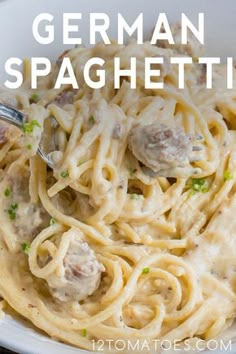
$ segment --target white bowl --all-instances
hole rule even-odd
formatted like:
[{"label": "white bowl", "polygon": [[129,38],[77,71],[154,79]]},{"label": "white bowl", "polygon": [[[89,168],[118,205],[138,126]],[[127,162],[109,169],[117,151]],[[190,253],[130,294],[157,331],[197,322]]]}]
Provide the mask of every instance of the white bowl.
[{"label": "white bowl", "polygon": [[[67,12],[82,12],[84,20],[81,22],[80,31],[84,44],[88,43],[88,23],[87,19],[90,12],[105,12],[110,16],[111,22],[110,35],[116,38],[117,20],[117,13],[121,12],[128,21],[134,20],[139,13],[144,12],[144,26],[146,39],[151,32],[159,12],[165,12],[170,21],[179,21],[182,12],[186,13],[193,21],[197,19],[197,14],[201,12],[205,13],[205,35],[208,52],[211,55],[224,57],[229,56],[236,56],[236,23],[235,19],[236,5],[236,0],[166,0],[162,1],[152,0],[77,0],[0,0],[0,86],[5,81],[4,64],[8,57],[19,57],[44,56],[55,59],[65,48],[62,43],[62,13]],[[39,334],[37,330],[32,329],[23,321],[16,320],[7,315],[0,325],[0,345],[7,347],[20,353],[41,354],[49,354],[56,353],[67,354],[84,353],[84,351],[57,342],[50,339],[45,335]],[[43,12],[49,12],[55,17],[54,22],[56,29],[56,39],[54,44],[41,46],[35,41],[32,34],[32,22],[36,15]],[[232,329],[222,336],[232,337],[236,329]],[[231,353],[236,353],[236,344],[233,343]]]}]

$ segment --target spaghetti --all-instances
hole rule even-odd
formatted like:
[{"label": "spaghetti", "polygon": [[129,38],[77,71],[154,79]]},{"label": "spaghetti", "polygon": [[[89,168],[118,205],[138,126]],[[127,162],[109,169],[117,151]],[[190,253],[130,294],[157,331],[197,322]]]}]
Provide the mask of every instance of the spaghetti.
[{"label": "spaghetti", "polygon": [[[2,99],[22,110],[29,116],[22,132],[1,122],[0,133],[1,202],[0,211],[0,295],[11,307],[54,338],[88,350],[93,350],[92,340],[104,339],[143,340],[162,338],[183,340],[189,337],[200,337],[207,340],[216,336],[231,324],[236,311],[235,284],[236,276],[235,217],[236,207],[235,188],[236,176],[235,93],[222,87],[226,69],[221,65],[214,77],[215,89],[211,91],[204,89],[204,66],[190,66],[185,77],[185,90],[177,90],[177,70],[164,67],[165,90],[144,90],[143,61],[144,56],[172,55],[178,53],[178,48],[160,48],[147,43],[141,46],[133,42],[125,46],[99,44],[92,48],[75,48],[64,54],[69,57],[77,74],[80,90],[73,90],[66,86],[58,90],[52,89],[61,62],[55,64],[53,73],[41,81],[37,93],[29,90],[29,62],[25,61],[25,77],[24,90],[12,95],[0,95]],[[83,81],[80,69],[88,59],[95,56],[105,59],[106,75],[111,77],[106,86],[99,90],[92,90]],[[129,58],[136,53],[138,72],[138,88],[131,90],[127,77],[123,79],[120,90],[113,89],[113,57],[120,57],[124,69],[129,64]],[[55,166],[51,171],[36,154],[43,130],[42,142]]]}]

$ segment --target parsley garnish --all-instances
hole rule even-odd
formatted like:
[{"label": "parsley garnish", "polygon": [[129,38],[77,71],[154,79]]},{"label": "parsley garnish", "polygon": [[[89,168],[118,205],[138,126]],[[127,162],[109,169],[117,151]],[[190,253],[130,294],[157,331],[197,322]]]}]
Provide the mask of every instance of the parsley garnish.
[{"label": "parsley garnish", "polygon": [[22,251],[27,254],[28,254],[30,249],[30,245],[27,243],[25,242],[21,244]]},{"label": "parsley garnish", "polygon": [[22,129],[24,133],[28,134],[32,133],[35,127],[37,127],[41,128],[41,126],[38,122],[37,120],[33,120],[27,123],[23,123],[22,125]]},{"label": "parsley garnish", "polygon": [[26,148],[28,149],[26,150],[31,150],[32,149],[32,145],[31,144],[27,144]]},{"label": "parsley garnish", "polygon": [[57,221],[55,220],[57,219],[51,218],[50,222],[50,226],[54,225]]},{"label": "parsley garnish", "polygon": [[201,178],[197,179],[191,179],[189,183],[188,182],[188,187],[192,189],[192,193],[190,194],[194,194],[196,192],[200,192],[205,193],[209,191],[209,186],[207,180],[204,178]]},{"label": "parsley garnish", "polygon": [[68,171],[65,171],[61,172],[60,176],[63,178],[65,178],[69,177],[69,172]]},{"label": "parsley garnish", "polygon": [[10,220],[15,220],[16,216],[16,211],[18,207],[18,204],[17,203],[13,203],[13,205],[12,203],[7,211],[8,215]]},{"label": "parsley garnish", "polygon": [[150,270],[150,268],[148,267],[144,268],[143,267],[142,273],[144,274],[148,274]]},{"label": "parsley garnish", "polygon": [[85,163],[86,162],[82,160],[78,162],[77,167],[78,167]]},{"label": "parsley garnish", "polygon": [[131,177],[135,176],[134,175],[137,171],[138,170],[134,168],[130,168],[129,171]]},{"label": "parsley garnish", "polygon": [[133,200],[138,200],[140,197],[141,196],[135,193],[134,193],[130,195],[130,198]]},{"label": "parsley garnish", "polygon": [[95,120],[93,115],[90,115],[89,120],[89,124],[91,124],[91,125],[95,123]]},{"label": "parsley garnish", "polygon": [[10,188],[6,188],[4,192],[5,197],[9,197],[11,194],[11,189]]},{"label": "parsley garnish", "polygon": [[37,103],[38,102],[40,98],[38,94],[37,93],[33,93],[30,98],[30,103]]},{"label": "parsley garnish", "polygon": [[83,329],[82,332],[82,336],[85,337],[87,336],[87,329]]},{"label": "parsley garnish", "polygon": [[227,181],[233,179],[233,174],[228,170],[227,169],[224,173],[224,181]]}]

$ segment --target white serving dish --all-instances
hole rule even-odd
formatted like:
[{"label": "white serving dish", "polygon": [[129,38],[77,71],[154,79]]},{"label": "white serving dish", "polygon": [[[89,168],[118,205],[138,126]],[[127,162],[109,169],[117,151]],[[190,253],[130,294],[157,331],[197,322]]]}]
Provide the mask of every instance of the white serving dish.
[{"label": "white serving dish", "polygon": [[[88,42],[88,21],[85,20],[90,12],[105,12],[110,16],[111,22],[110,36],[116,37],[117,12],[122,13],[128,21],[134,20],[139,13],[144,12],[144,24],[146,39],[150,33],[159,12],[165,12],[170,21],[178,21],[182,12],[186,13],[192,20],[196,19],[199,12],[205,12],[205,37],[208,50],[208,54],[221,57],[232,56],[236,57],[236,23],[235,19],[236,5],[236,0],[167,0],[163,1],[153,0],[72,0],[0,0],[0,86],[5,81],[4,64],[6,59],[10,57],[19,57],[44,56],[55,59],[65,48],[62,43],[62,12],[82,12],[84,18],[80,27],[80,32],[84,42]],[[7,315],[0,325],[0,345],[25,354],[75,354],[84,353],[84,351],[59,343],[50,339],[36,330],[30,329],[24,321],[18,321]],[[35,42],[31,29],[33,18],[41,12],[49,12],[55,16],[56,38],[54,44],[42,46]],[[236,329],[232,329],[223,336],[232,337]],[[231,353],[236,353],[236,344],[233,343]]]}]

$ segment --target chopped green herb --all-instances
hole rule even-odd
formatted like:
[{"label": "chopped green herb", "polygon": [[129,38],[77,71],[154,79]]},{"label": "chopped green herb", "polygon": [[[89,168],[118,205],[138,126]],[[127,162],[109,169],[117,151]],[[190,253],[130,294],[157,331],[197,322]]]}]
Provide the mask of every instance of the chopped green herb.
[{"label": "chopped green herb", "polygon": [[87,336],[87,329],[82,329],[82,336],[85,337]]},{"label": "chopped green herb", "polygon": [[209,191],[209,186],[207,180],[204,178],[198,178],[200,179],[194,178],[193,180],[192,178],[188,184],[188,187],[192,189],[191,194],[196,194],[193,192],[200,192],[205,193]]},{"label": "chopped green herb", "polygon": [[31,144],[27,144],[26,147],[29,151],[30,150],[32,149],[32,145]]},{"label": "chopped green herb", "polygon": [[37,120],[33,120],[27,123],[23,123],[22,125],[22,129],[24,133],[28,134],[32,133],[35,127],[39,127],[40,129],[41,125],[40,125]]},{"label": "chopped green herb", "polygon": [[77,167],[78,167],[85,163],[86,162],[82,160],[78,162]]},{"label": "chopped green herb", "polygon": [[193,190],[191,190],[188,195],[190,197],[196,194],[197,192]]},{"label": "chopped green herb", "polygon": [[27,243],[25,242],[21,244],[22,251],[27,254],[28,254],[30,249],[30,245]]},{"label": "chopped green herb", "polygon": [[16,203],[12,203],[14,204],[11,204],[8,210],[7,209],[8,215],[10,220],[15,220],[16,216],[16,211],[18,207],[18,204]]},{"label": "chopped green herb", "polygon": [[224,173],[224,181],[227,181],[233,179],[233,174],[228,170],[227,169]]},{"label": "chopped green herb", "polygon": [[148,274],[150,270],[150,268],[148,267],[144,268],[143,267],[142,273],[144,274]]},{"label": "chopped green herb", "polygon": [[50,226],[54,225],[54,223],[55,225],[57,221],[55,220],[57,219],[51,218],[50,222]]},{"label": "chopped green herb", "polygon": [[63,178],[65,178],[69,177],[69,172],[68,171],[65,171],[61,172],[60,176]]},{"label": "chopped green herb", "polygon": [[95,123],[95,120],[93,115],[90,115],[89,120],[89,124],[91,124],[91,125]]},{"label": "chopped green herb", "polygon": [[4,192],[5,197],[9,197],[11,194],[11,189],[10,188],[6,188]]},{"label": "chopped green herb", "polygon": [[40,98],[38,94],[36,93],[35,93],[31,95],[30,99],[30,103],[37,103],[38,102]]},{"label": "chopped green herb", "polygon": [[138,170],[134,168],[130,168],[129,171],[130,176],[133,177],[134,175],[137,171]]},{"label": "chopped green herb", "polygon": [[134,193],[130,195],[130,198],[133,200],[138,200],[140,197],[141,196],[135,193]]}]

